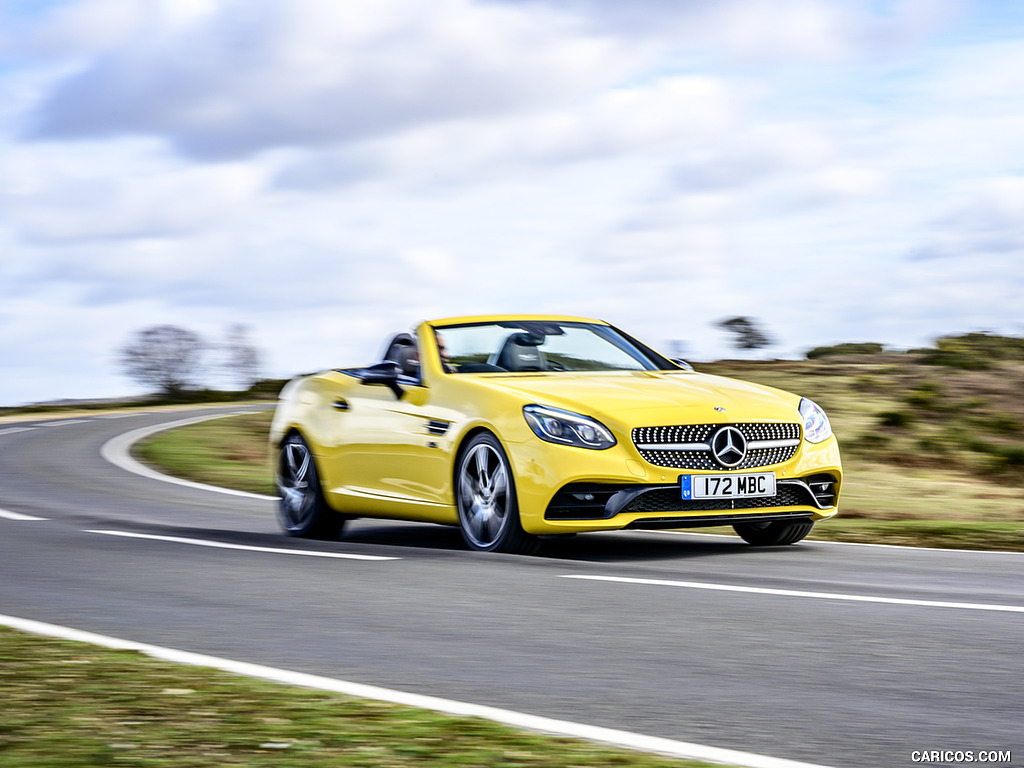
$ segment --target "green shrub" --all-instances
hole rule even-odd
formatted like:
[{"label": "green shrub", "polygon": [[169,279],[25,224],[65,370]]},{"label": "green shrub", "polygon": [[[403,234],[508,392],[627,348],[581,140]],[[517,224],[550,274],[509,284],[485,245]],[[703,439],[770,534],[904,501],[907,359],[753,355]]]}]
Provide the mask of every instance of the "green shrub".
[{"label": "green shrub", "polygon": [[806,359],[816,359],[827,357],[845,355],[866,355],[882,353],[884,349],[883,345],[878,343],[854,343],[851,342],[828,346],[817,347],[810,350],[806,353]]},{"label": "green shrub", "polygon": [[288,379],[264,379],[256,382],[249,388],[248,392],[251,396],[262,399],[276,399],[278,395],[288,381]]},{"label": "green shrub", "polygon": [[990,446],[991,459],[986,468],[990,472],[997,474],[1014,473],[1020,473],[1024,468],[1024,444],[1013,444],[1011,445],[996,445]]},{"label": "green shrub", "polygon": [[[849,443],[848,447],[857,450],[875,452],[887,448],[892,442],[892,438],[888,435],[877,432],[868,432],[860,435]],[[845,442],[843,446],[848,446]]]},{"label": "green shrub", "polygon": [[857,390],[863,392],[871,392],[873,393],[886,391],[892,387],[891,383],[885,379],[879,376],[870,374],[856,376],[852,386]]},{"label": "green shrub", "polygon": [[992,443],[969,434],[960,442],[961,446],[975,453],[994,455],[998,450],[997,444]]},{"label": "green shrub", "polygon": [[1010,436],[1024,433],[1024,423],[1014,417],[1004,414],[996,414],[992,415],[978,416],[972,420],[979,428],[987,432]]},{"label": "green shrub", "polygon": [[888,411],[877,414],[882,426],[898,428],[905,428],[911,425],[914,420],[912,415],[905,411]]},{"label": "green shrub", "polygon": [[933,382],[925,382],[910,390],[904,397],[905,402],[912,407],[924,410],[930,410],[932,411],[941,410],[941,405],[943,394],[941,386]]},{"label": "green shrub", "polygon": [[1010,337],[982,332],[974,332],[960,335],[939,338],[932,349],[916,350],[924,363],[968,370],[984,370],[990,368],[999,360],[1024,360],[1024,338]]},{"label": "green shrub", "polygon": [[940,436],[930,436],[922,437],[917,440],[917,446],[921,451],[932,454],[945,455],[950,452],[950,444]]},{"label": "green shrub", "polygon": [[989,399],[982,397],[972,397],[961,400],[956,403],[956,408],[959,410],[977,410],[986,407],[989,403]]}]

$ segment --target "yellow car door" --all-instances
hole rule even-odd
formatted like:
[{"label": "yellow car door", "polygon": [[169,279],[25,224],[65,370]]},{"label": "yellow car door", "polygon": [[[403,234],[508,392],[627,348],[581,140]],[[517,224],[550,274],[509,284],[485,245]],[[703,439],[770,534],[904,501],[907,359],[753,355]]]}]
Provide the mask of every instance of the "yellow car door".
[{"label": "yellow car door", "polygon": [[[398,397],[389,387],[376,384],[365,384],[348,389],[345,408],[337,413],[345,427],[338,432],[342,442],[333,453],[336,469],[330,475],[341,480],[342,487],[336,490],[346,496],[358,497],[377,514],[428,519],[449,518],[437,507],[451,507],[449,441],[444,438],[451,422],[437,416],[438,408],[430,406],[431,392],[428,388],[407,383],[401,384],[402,398]],[[351,508],[353,497],[344,505]]]}]

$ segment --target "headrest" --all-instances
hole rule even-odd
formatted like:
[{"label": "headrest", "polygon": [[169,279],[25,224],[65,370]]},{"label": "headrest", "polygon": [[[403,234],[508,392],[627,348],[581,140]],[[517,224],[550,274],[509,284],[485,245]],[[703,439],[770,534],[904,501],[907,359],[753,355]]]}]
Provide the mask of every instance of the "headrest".
[{"label": "headrest", "polygon": [[544,342],[544,336],[537,336],[527,333],[516,333],[506,339],[497,358],[496,365],[511,371],[538,371],[545,370],[546,366],[544,353],[537,347]]},{"label": "headrest", "polygon": [[508,340],[508,341],[520,346],[539,346],[544,343],[545,339],[544,335],[535,335],[528,332],[522,332],[511,335]]},{"label": "headrest", "polygon": [[400,333],[395,336],[389,345],[384,359],[398,364],[401,372],[404,376],[418,377],[420,364],[418,350],[413,336],[408,333]]},{"label": "headrest", "polygon": [[397,362],[403,375],[416,378],[419,374],[419,368],[420,364],[418,350],[413,345],[404,345],[397,348],[395,362]]}]

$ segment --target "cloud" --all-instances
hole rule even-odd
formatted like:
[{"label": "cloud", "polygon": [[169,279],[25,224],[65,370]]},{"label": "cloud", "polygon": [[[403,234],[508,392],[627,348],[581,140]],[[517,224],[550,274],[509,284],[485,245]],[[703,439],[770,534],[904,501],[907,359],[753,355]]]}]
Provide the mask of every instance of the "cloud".
[{"label": "cloud", "polygon": [[[757,184],[771,181],[790,174],[806,174],[834,161],[839,151],[836,140],[821,126],[805,122],[757,122],[746,114],[730,128],[728,141],[723,141],[721,132],[699,145],[690,147],[686,157],[670,173],[670,185],[683,192],[739,190]],[[753,105],[748,105],[747,112],[754,113]]]},{"label": "cloud", "polygon": [[990,180],[974,199],[948,212],[934,221],[927,242],[914,250],[906,257],[911,261],[929,261],[954,258],[973,259],[986,255],[1017,253],[1019,262],[1024,262],[1024,176]]},{"label": "cloud", "polygon": [[10,225],[15,227],[26,243],[79,246],[90,241],[129,239],[156,240],[178,237],[226,223],[252,203],[263,184],[263,171],[257,166],[224,163],[215,168],[166,162],[162,152],[155,151],[151,142],[122,143],[115,147],[104,142],[90,142],[84,153],[80,147],[28,147],[0,161],[0,199],[11,214]]},{"label": "cloud", "polygon": [[313,150],[298,153],[286,161],[275,183],[287,189],[319,189],[376,180],[400,179],[405,183],[425,182],[435,185],[486,184],[512,176],[553,171],[565,165],[659,156],[683,147],[708,146],[741,124],[748,99],[744,89],[713,77],[673,76],[657,77],[641,84],[604,89],[568,104],[559,104],[522,114],[505,115],[498,119],[480,117],[423,126],[396,136],[388,136],[329,151]]},{"label": "cloud", "polygon": [[583,24],[599,32],[649,40],[670,40],[677,49],[708,52],[723,58],[745,62],[840,61],[867,56],[885,55],[904,49],[949,23],[959,7],[955,0],[903,0],[880,10],[870,9],[863,3],[838,0],[719,0],[713,3],[688,1],[669,3],[657,0],[495,0],[513,5],[528,4],[551,6],[576,14]]},{"label": "cloud", "polygon": [[175,24],[143,23],[130,40],[122,41],[56,87],[38,107],[29,136],[39,139],[60,140],[137,134],[161,136],[186,156],[206,160],[243,157],[277,147],[329,145],[395,133],[417,126],[471,116],[515,113],[575,98],[613,78],[634,57],[612,40],[572,34],[556,12],[527,13],[515,8],[476,5],[468,0],[440,0],[427,6],[413,0],[379,0],[339,4],[329,0],[230,0]]},{"label": "cloud", "polygon": [[[0,34],[0,53],[43,61],[48,59],[93,54],[129,39],[144,21],[147,15],[152,17],[159,4],[170,10],[168,2],[146,4],[127,0],[88,0],[84,2],[69,3],[58,0],[16,0],[6,3],[0,10],[0,30],[8,31],[7,35]],[[179,0],[181,9],[194,4],[191,0]]]},{"label": "cloud", "polygon": [[[135,135],[159,136],[188,157],[209,161],[243,157],[280,147],[324,147],[373,139],[439,123],[547,111],[570,102],[585,102],[600,89],[630,81],[659,59],[671,69],[672,51],[687,46],[734,50],[744,58],[843,57],[873,53],[887,42],[923,34],[942,17],[933,4],[902,3],[889,18],[869,14],[854,3],[825,3],[818,0],[734,0],[718,4],[625,4],[583,0],[568,4],[475,3],[468,0],[442,0],[427,7],[415,0],[384,0],[340,4],[327,0],[231,0],[217,4],[200,0],[155,2],[144,12],[122,0],[95,0],[58,9],[35,39],[36,48],[99,53],[54,88],[36,108],[28,135],[37,139],[58,140]],[[615,107],[629,110],[628,97],[637,90],[626,87]]]},{"label": "cloud", "polygon": [[736,0],[731,2],[710,5],[712,17],[708,23],[714,30],[712,41],[742,59],[750,61],[772,61],[783,59],[835,62],[870,56],[886,55],[903,50],[949,22],[955,8],[952,2],[917,0],[893,3],[891,12],[872,12],[862,3],[812,0]]}]

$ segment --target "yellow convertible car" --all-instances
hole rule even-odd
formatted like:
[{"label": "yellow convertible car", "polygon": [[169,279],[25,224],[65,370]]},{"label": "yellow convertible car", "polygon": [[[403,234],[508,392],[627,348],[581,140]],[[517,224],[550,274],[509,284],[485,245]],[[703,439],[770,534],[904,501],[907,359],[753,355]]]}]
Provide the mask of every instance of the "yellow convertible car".
[{"label": "yellow convertible car", "polygon": [[692,371],[685,363],[673,361],[604,321],[558,316],[486,316],[422,322],[413,333],[398,333],[384,347],[382,362],[366,367],[340,368],[293,380],[283,389],[270,434],[280,495],[279,518],[284,531],[295,536],[337,539],[347,518],[387,518],[457,525],[468,547],[481,551],[534,552],[542,538],[594,531],[731,525],[751,545],[792,544],[806,536],[816,521],[835,516],[842,479],[839,449],[826,414],[811,400],[771,388]]}]

